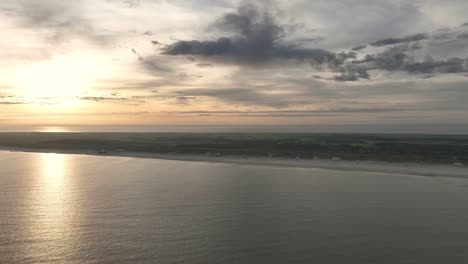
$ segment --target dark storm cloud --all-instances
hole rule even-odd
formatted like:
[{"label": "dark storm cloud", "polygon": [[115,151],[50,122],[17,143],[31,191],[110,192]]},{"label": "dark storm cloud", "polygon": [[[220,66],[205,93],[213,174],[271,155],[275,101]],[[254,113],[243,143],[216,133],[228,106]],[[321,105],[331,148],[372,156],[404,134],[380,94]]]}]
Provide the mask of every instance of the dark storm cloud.
[{"label": "dark storm cloud", "polygon": [[370,44],[375,47],[380,47],[384,46],[410,42],[419,41],[426,39],[430,36],[427,35],[429,34],[422,33],[418,34],[407,36],[400,38],[389,38],[377,41],[373,43]]},{"label": "dark storm cloud", "polygon": [[221,37],[215,40],[181,40],[167,46],[163,49],[163,54],[170,55],[191,55],[214,59],[218,58],[245,64],[252,64],[261,63],[276,59],[285,59],[306,60],[316,63],[324,63],[334,59],[335,54],[326,50],[302,48],[295,44],[290,44],[282,43],[287,32],[286,26],[279,25],[276,21],[274,15],[268,10],[260,10],[256,5],[245,3],[238,8],[237,13],[227,13],[213,25],[216,29],[225,33],[231,33],[235,36]]}]

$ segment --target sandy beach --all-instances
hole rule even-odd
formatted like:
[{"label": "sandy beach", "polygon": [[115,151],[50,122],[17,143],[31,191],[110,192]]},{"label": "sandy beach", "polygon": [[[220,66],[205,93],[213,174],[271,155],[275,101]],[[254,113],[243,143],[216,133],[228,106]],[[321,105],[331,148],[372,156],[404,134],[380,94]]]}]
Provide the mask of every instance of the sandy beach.
[{"label": "sandy beach", "polygon": [[411,163],[395,163],[375,161],[354,161],[334,159],[290,159],[278,158],[256,157],[228,156],[189,155],[183,154],[162,154],[135,152],[125,152],[111,151],[103,153],[96,151],[83,151],[43,149],[11,148],[0,147],[0,151],[19,152],[46,153],[68,154],[119,157],[126,157],[152,159],[158,159],[197,162],[220,163],[226,163],[239,165],[260,166],[272,166],[302,168],[312,168],[330,170],[359,171],[368,172],[375,172],[418,176],[468,178],[468,166],[460,165],[417,164]]}]

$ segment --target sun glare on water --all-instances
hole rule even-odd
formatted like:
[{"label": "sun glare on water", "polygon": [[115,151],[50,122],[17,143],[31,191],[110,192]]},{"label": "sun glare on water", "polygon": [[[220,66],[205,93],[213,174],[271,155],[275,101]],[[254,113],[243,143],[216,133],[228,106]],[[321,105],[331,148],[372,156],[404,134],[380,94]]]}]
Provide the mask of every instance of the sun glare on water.
[{"label": "sun glare on water", "polygon": [[71,54],[53,57],[50,60],[38,62],[17,67],[12,75],[13,77],[13,85],[21,96],[27,99],[36,101],[47,100],[53,103],[62,103],[68,100],[75,99],[90,89],[97,80],[105,75],[108,70],[108,66],[100,55],[93,54],[73,53]]}]

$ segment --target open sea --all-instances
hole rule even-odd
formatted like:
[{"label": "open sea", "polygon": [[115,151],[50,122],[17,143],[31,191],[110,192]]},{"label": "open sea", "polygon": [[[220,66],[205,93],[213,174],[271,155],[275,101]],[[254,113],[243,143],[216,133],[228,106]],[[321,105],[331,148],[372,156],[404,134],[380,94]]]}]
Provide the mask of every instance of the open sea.
[{"label": "open sea", "polygon": [[87,264],[96,263],[130,263],[134,264],[159,263],[240,263],[338,263],[381,264],[410,263],[415,264],[468,263],[468,179],[398,175],[380,173],[255,166],[113,157],[75,155],[20,153],[0,151],[0,264],[55,263]]},{"label": "open sea", "polygon": [[468,124],[392,124],[370,125],[347,125],[342,125],[132,125],[121,125],[123,126],[113,125],[85,126],[4,126],[0,125],[0,132],[133,132],[156,133],[178,132],[179,133],[276,133],[372,133],[395,134],[433,134],[456,135],[468,135]]}]

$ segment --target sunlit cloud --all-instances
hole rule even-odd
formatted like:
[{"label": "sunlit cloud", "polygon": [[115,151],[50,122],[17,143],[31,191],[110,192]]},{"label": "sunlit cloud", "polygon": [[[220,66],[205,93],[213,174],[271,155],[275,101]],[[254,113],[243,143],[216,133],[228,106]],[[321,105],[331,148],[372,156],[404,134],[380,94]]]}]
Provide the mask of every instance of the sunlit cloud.
[{"label": "sunlit cloud", "polygon": [[468,4],[462,1],[441,2],[430,0],[409,3],[405,1],[356,1],[351,4],[344,0],[318,1],[208,1],[204,0],[148,1],[107,0],[103,1],[7,0],[0,3],[0,28],[6,37],[0,40],[0,109],[3,121],[15,123],[92,123],[101,122],[121,124],[132,123],[214,123],[220,115],[229,118],[231,122],[244,122],[247,118],[272,122],[285,122],[328,123],[363,120],[373,121],[382,118],[384,109],[394,120],[404,116],[395,112],[408,111],[414,120],[422,122],[466,122],[457,113],[465,111],[468,79],[468,28],[465,14]]}]

